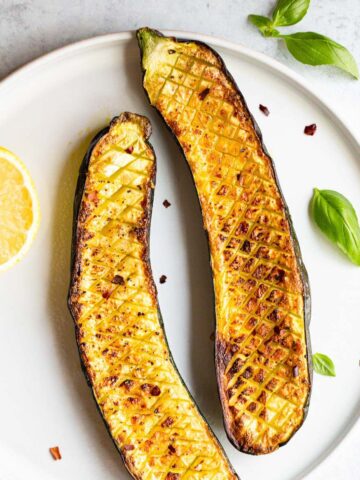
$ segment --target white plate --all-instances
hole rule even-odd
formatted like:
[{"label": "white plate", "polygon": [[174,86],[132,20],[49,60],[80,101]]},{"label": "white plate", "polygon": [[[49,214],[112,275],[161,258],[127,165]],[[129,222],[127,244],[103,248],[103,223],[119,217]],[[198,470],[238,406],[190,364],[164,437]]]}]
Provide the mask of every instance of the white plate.
[{"label": "white plate", "polygon": [[[2,479],[57,480],[77,478],[117,480],[128,476],[99,416],[80,368],[72,321],[66,308],[74,189],[79,165],[91,137],[115,115],[126,110],[148,115],[153,123],[152,141],[158,157],[158,173],[151,236],[151,257],[155,280],[163,273],[168,277],[167,283],[159,286],[159,299],[170,344],[177,364],[200,407],[219,437],[242,480],[292,480],[301,478],[328,454],[356,421],[359,413],[360,388],[358,343],[360,336],[360,280],[359,271],[331,246],[312,225],[308,215],[308,205],[313,187],[336,189],[349,197],[355,205],[360,205],[359,147],[351,133],[298,76],[274,61],[239,46],[194,34],[187,36],[207,41],[220,52],[242,91],[263,132],[266,144],[274,159],[284,193],[290,208],[311,282],[313,306],[311,333],[313,349],[330,355],[336,363],[336,379],[315,376],[310,411],[306,422],[290,443],[271,455],[256,458],[237,452],[225,438],[214,376],[213,345],[209,338],[214,327],[212,290],[207,248],[197,199],[188,169],[174,141],[148,103],[142,89],[138,50],[133,34],[123,33],[88,40],[53,53],[20,70],[0,85],[0,143],[18,154],[30,168],[39,192],[43,218],[39,234],[30,252],[21,263],[0,277],[1,327],[0,463]],[[47,451],[53,445],[59,445],[63,455],[62,462],[54,462]],[[314,138],[303,135],[304,126],[314,122],[319,126]],[[266,118],[258,109],[259,102],[269,107],[271,114]],[[161,205],[165,197],[173,204],[167,210]]]}]

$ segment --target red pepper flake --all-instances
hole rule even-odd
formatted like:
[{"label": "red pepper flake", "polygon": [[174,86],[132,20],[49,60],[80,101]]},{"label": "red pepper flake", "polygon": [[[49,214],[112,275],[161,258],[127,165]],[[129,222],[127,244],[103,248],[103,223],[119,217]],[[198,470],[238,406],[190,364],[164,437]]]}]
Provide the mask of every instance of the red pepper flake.
[{"label": "red pepper flake", "polygon": [[295,378],[299,376],[299,368],[297,365],[293,367],[293,377]]},{"label": "red pepper flake", "polygon": [[161,424],[161,425],[163,428],[171,426],[174,422],[175,421],[171,418],[173,417],[167,417]]},{"label": "red pepper flake", "polygon": [[159,280],[160,284],[164,284],[166,282],[167,278],[167,277],[166,275],[162,275]]},{"label": "red pepper flake", "polygon": [[174,446],[170,444],[168,447],[169,451],[171,454],[175,454],[176,452],[176,450]]},{"label": "red pepper flake", "polygon": [[210,89],[209,88],[205,88],[205,89],[201,91],[198,95],[200,99],[201,100],[203,101],[210,92]]},{"label": "red pepper flake", "polygon": [[129,147],[125,149],[125,152],[129,154],[132,154],[134,149],[134,146],[129,146]]},{"label": "red pepper flake", "polygon": [[265,116],[269,116],[270,112],[269,109],[265,106],[261,104],[259,104],[259,109]]},{"label": "red pepper flake", "polygon": [[135,449],[134,445],[128,444],[127,444],[123,446],[123,450],[126,451],[131,451]]},{"label": "red pepper flake", "polygon": [[210,335],[210,337],[209,337],[211,341],[215,341],[215,331],[213,331]]},{"label": "red pepper flake", "polygon": [[163,202],[163,206],[166,208],[170,207],[171,205],[171,204],[166,198]]},{"label": "red pepper flake", "polygon": [[108,299],[110,297],[111,293],[112,292],[106,291],[105,290],[102,294],[102,296],[104,299]]},{"label": "red pepper flake", "polygon": [[48,448],[52,456],[55,461],[60,460],[61,460],[62,457],[58,446],[54,447]]},{"label": "red pepper flake", "polygon": [[121,388],[123,386],[128,390],[130,390],[134,383],[132,380],[128,379],[127,379],[120,384]]},{"label": "red pepper flake", "polygon": [[311,136],[313,136],[315,133],[317,129],[317,125],[315,124],[310,124],[312,125],[305,126],[304,130],[304,134]]},{"label": "red pepper flake", "polygon": [[152,396],[159,396],[161,392],[160,388],[158,386],[154,386],[151,390],[151,392],[150,392]]},{"label": "red pepper flake", "polygon": [[146,392],[150,392],[152,388],[153,388],[151,384],[146,383],[141,385],[141,389]]},{"label": "red pepper flake", "polygon": [[165,478],[165,480],[178,480],[180,478],[180,474],[171,472],[167,473],[167,474]]},{"label": "red pepper flake", "polygon": [[105,385],[109,385],[113,386],[117,381],[118,380],[118,376],[116,375],[111,376],[107,377],[104,381]]},{"label": "red pepper flake", "polygon": [[112,278],[112,283],[120,285],[124,285],[125,282],[123,277],[119,275],[115,275],[113,279]]}]

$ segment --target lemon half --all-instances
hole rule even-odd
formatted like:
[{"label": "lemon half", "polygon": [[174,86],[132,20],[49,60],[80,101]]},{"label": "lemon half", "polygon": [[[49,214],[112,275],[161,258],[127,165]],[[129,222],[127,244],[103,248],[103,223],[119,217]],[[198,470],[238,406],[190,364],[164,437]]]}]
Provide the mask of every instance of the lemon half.
[{"label": "lemon half", "polygon": [[22,258],[29,248],[36,235],[40,221],[40,210],[39,203],[35,187],[30,175],[26,167],[23,163],[16,155],[5,148],[0,147],[0,271],[3,271],[12,266]]}]

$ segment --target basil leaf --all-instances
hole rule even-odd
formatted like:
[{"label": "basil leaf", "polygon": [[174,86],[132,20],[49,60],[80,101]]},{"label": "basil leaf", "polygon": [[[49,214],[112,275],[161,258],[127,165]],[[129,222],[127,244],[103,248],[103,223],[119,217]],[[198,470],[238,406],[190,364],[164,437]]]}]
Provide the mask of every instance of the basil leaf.
[{"label": "basil leaf", "polygon": [[295,34],[285,35],[279,35],[284,40],[289,51],[297,60],[305,64],[316,66],[317,65],[331,65],[339,68],[351,74],[353,77],[358,78],[359,74],[358,68],[354,58],[348,50],[343,46],[323,35],[312,32],[300,32]]},{"label": "basil leaf", "polygon": [[301,21],[306,14],[310,4],[310,0],[278,0],[278,1],[272,15],[273,23],[274,26],[288,26],[293,25]]},{"label": "basil leaf", "polygon": [[335,377],[336,376],[335,367],[333,362],[327,355],[319,353],[316,353],[312,355],[313,367],[315,372],[322,375]]},{"label": "basil leaf", "polygon": [[271,25],[271,21],[268,17],[257,15],[252,14],[248,16],[249,21],[254,25],[260,29],[264,27],[267,27]]},{"label": "basil leaf", "polygon": [[248,18],[250,22],[258,28],[265,37],[274,36],[276,36],[277,31],[273,28],[271,19],[267,17],[262,16],[258,15],[249,15]]},{"label": "basil leaf", "polygon": [[360,265],[360,228],[356,213],[351,203],[342,195],[336,191],[328,190],[319,190],[315,188],[311,202],[311,210],[314,221],[325,235],[341,249],[355,265]]}]

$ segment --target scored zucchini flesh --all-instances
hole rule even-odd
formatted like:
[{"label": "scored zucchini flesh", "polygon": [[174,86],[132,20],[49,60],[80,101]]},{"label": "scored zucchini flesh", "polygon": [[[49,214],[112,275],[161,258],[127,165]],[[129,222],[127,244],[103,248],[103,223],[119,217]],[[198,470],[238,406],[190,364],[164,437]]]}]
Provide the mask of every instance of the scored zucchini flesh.
[{"label": "scored zucchini flesh", "polygon": [[154,152],[148,141],[151,129],[148,119],[138,115],[125,113],[113,120],[109,128],[95,138],[81,167],[75,202],[72,275],[69,296],[69,307],[75,322],[78,346],[85,373],[108,429],[130,473],[137,479],[237,479],[221,447],[196,407],[173,362],[166,340],[149,263],[148,237],[156,166]]},{"label": "scored zucchini flesh", "polygon": [[261,136],[241,94],[219,55],[203,43],[178,40],[163,36],[158,32],[146,28],[138,30],[138,40],[142,55],[143,83],[151,104],[158,110],[178,140],[191,169],[202,209],[204,227],[208,234],[214,285],[216,314],[216,361],[218,385],[224,416],[224,423],[229,438],[238,449],[253,454],[269,453],[285,443],[302,424],[308,405],[311,381],[309,341],[306,330],[310,313],[308,280],[286,205],[277,182],[273,164],[262,143]]}]

